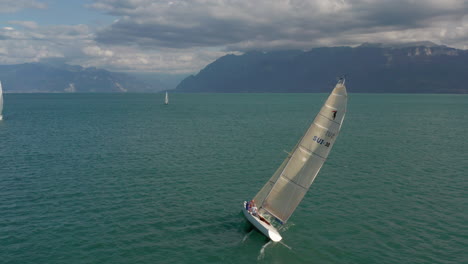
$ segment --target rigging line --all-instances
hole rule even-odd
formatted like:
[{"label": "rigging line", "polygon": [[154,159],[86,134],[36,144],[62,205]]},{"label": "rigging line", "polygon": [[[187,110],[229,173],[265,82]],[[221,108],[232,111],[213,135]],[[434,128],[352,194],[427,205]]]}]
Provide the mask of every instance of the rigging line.
[{"label": "rigging line", "polygon": [[309,149],[301,144],[301,145],[298,147],[302,150],[306,152],[310,155],[312,155],[312,154],[321,158],[324,159],[325,162],[326,158]]},{"label": "rigging line", "polygon": [[340,96],[344,96],[344,95],[333,93],[331,93],[331,95]]},{"label": "rigging line", "polygon": [[324,161],[325,162],[327,158],[324,157],[314,152],[312,152],[312,154],[323,159]]},{"label": "rigging line", "polygon": [[273,213],[269,211],[269,210],[264,207],[262,207],[263,209],[264,210],[269,214],[275,218],[281,221],[281,223],[285,224],[284,223],[286,222],[282,221],[284,220],[280,218]]},{"label": "rigging line", "polygon": [[300,187],[306,191],[308,190],[308,188],[303,186],[298,183],[297,183],[288,177],[286,176],[288,175],[282,174],[281,175],[282,177],[295,185],[299,186]]},{"label": "rigging line", "polygon": [[269,180],[268,182],[273,183],[271,184],[275,184],[275,181]]},{"label": "rigging line", "polygon": [[327,128],[315,122],[312,123],[319,127],[328,131],[329,131],[329,128]]},{"label": "rigging line", "polygon": [[327,104],[325,104],[325,106],[332,109],[336,110],[338,109]]},{"label": "rigging line", "polygon": [[[290,160],[292,156],[292,154],[290,154],[283,162],[274,174],[275,176],[278,172],[278,175],[275,180],[273,180],[270,178],[267,183],[271,183],[271,187],[270,185],[269,190],[267,193],[261,201],[260,206],[262,207],[264,203],[265,200],[267,199],[279,178],[285,167],[286,167]],[[298,144],[297,144],[293,151],[294,151]],[[262,189],[263,191],[263,188]]]},{"label": "rigging line", "polygon": [[320,113],[317,115],[320,115],[334,123],[339,124],[337,125],[342,125],[340,123],[335,121],[324,115]]},{"label": "rigging line", "polygon": [[[271,187],[267,194],[263,200],[261,206],[263,206],[265,202],[269,197],[271,193],[275,187],[278,182],[278,180],[281,176],[283,173],[285,169],[289,164],[291,162],[292,156],[295,152],[303,139],[305,136],[305,134],[303,134],[303,135],[300,139],[296,145],[293,149],[290,156],[287,157],[287,161],[285,165],[281,169],[281,171],[277,179]],[[309,127],[307,131],[311,128]]]},{"label": "rigging line", "polygon": [[281,244],[290,250],[292,250],[292,247],[291,247],[287,245],[282,241],[280,241],[280,245]]}]

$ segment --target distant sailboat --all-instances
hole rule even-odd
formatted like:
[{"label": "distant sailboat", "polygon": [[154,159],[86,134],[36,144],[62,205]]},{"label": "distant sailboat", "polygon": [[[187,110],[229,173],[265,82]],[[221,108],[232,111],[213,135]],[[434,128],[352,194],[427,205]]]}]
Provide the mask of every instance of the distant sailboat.
[{"label": "distant sailboat", "polygon": [[3,120],[2,112],[3,110],[3,94],[2,85],[0,81],[0,120]]},{"label": "distant sailboat", "polygon": [[347,94],[344,79],[340,79],[305,134],[270,179],[257,194],[254,198],[255,204],[259,206],[253,210],[249,207],[249,202],[245,201],[243,209],[244,216],[260,231],[267,237],[276,242],[281,240],[282,238],[278,231],[268,220],[275,219],[282,224],[286,223],[301,201],[317,175],[325,161],[338,135],[346,112],[347,98]]},{"label": "distant sailboat", "polygon": [[167,105],[169,104],[168,94],[166,91],[164,104]]}]

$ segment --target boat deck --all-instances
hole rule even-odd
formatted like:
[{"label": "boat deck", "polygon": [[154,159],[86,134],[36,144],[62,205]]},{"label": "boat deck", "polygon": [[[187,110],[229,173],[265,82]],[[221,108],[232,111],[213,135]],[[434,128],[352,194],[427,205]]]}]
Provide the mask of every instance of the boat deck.
[{"label": "boat deck", "polygon": [[265,218],[259,215],[258,216],[258,217],[253,215],[248,211],[246,209],[246,202],[244,202],[243,211],[244,215],[250,223],[251,223],[262,233],[273,241],[276,242],[280,241],[282,238],[281,236],[275,227],[268,222]]}]

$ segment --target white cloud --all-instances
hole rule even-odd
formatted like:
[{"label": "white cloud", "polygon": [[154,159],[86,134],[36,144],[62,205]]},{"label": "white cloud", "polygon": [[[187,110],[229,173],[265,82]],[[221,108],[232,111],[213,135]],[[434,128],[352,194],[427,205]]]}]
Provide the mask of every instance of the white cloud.
[{"label": "white cloud", "polygon": [[33,0],[0,0],[0,13],[13,13],[18,11],[22,9],[32,8],[37,9],[44,9],[48,7],[45,3]]},{"label": "white cloud", "polygon": [[[114,22],[97,30],[90,25],[41,25],[34,21],[10,20],[0,31],[0,64],[36,61],[48,58],[64,58],[68,63],[99,67],[122,71],[146,71],[179,73],[196,72],[217,58],[227,53],[236,53],[253,50],[298,49],[307,50],[314,47],[345,45],[358,45],[364,42],[375,42],[392,43],[399,42],[428,41],[466,49],[468,40],[468,2],[456,0],[322,0],[167,0],[95,0],[89,7],[116,17]],[[14,12],[24,8],[47,8],[43,2],[32,0],[0,1],[0,12]]]},{"label": "white cloud", "polygon": [[114,55],[113,51],[109,50],[105,50],[97,46],[87,46],[83,48],[83,53],[90,56],[105,57],[111,57]]},{"label": "white cloud", "polygon": [[[374,36],[379,37],[384,32],[396,32],[394,41],[399,41],[397,36],[411,34],[415,37],[430,37],[430,39],[423,39],[463,48],[465,39],[462,30],[455,34],[447,34],[442,39],[438,33],[442,28],[452,32],[453,27],[457,28],[462,27],[461,19],[468,11],[467,1],[450,0],[442,2],[437,0],[274,0],[184,0],[162,1],[140,0],[96,0],[93,7],[120,18],[110,26],[98,32],[96,40],[101,43],[109,44],[116,43],[122,45],[139,45],[143,47],[173,47],[180,48],[225,46],[232,50],[300,48],[307,49],[325,44],[333,45],[354,44],[353,39],[363,39],[367,35],[366,42],[374,42]],[[386,34],[387,39],[393,34]]]},{"label": "white cloud", "polygon": [[84,48],[83,53],[90,57],[81,58],[74,61],[82,66],[96,66],[118,71],[132,71],[155,72],[178,73],[191,73],[199,70],[219,57],[225,54],[225,52],[215,51],[209,51],[197,49],[179,50],[174,49],[150,50],[142,50],[136,47],[118,46],[106,47],[109,49],[105,49],[98,46],[91,46]]},{"label": "white cloud", "polygon": [[65,92],[73,93],[77,91],[76,90],[74,83],[69,83],[69,86],[64,89]]},{"label": "white cloud", "polygon": [[31,29],[36,29],[38,26],[36,22],[32,21],[20,21],[14,20],[16,21],[8,21],[8,24],[19,25],[26,28]]},{"label": "white cloud", "polygon": [[36,62],[48,58],[71,58],[78,55],[75,51],[88,41],[93,41],[89,31],[83,30],[83,25],[73,26],[48,26],[42,27],[31,21],[17,21],[10,21],[12,24],[24,26],[29,25],[21,29],[17,29],[12,27],[5,27],[0,30],[0,40],[4,51],[0,56],[0,64],[10,64],[30,62]]},{"label": "white cloud", "polygon": [[70,64],[78,64],[86,67],[95,66],[117,71],[133,71],[183,73],[191,73],[199,70],[225,53],[217,50],[193,48],[183,49],[158,48],[144,49],[134,45],[108,45],[95,42],[92,29],[85,25],[76,25],[42,26],[32,21],[9,21],[10,24],[22,27],[18,28],[8,27],[0,28],[0,41],[2,49],[0,51],[0,64],[11,64],[31,62],[36,62],[51,58],[62,58]]}]

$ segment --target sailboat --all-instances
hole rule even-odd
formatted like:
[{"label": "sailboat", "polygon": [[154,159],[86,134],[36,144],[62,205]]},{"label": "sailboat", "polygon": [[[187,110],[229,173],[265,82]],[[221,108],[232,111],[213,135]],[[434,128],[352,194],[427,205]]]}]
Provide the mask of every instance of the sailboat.
[{"label": "sailboat", "polygon": [[245,217],[251,223],[262,233],[273,241],[278,242],[283,238],[272,223],[274,219],[281,224],[285,224],[288,220],[305,195],[327,158],[331,149],[332,148],[341,128],[346,111],[347,99],[347,94],[345,84],[345,79],[341,77],[312,123],[306,132],[288,156],[270,179],[256,195],[252,201],[244,201],[244,205],[242,210]]},{"label": "sailboat", "polygon": [[167,105],[169,104],[168,94],[166,91],[164,104]]},{"label": "sailboat", "polygon": [[0,81],[0,120],[3,120],[2,112],[3,110],[3,94],[2,85]]}]

